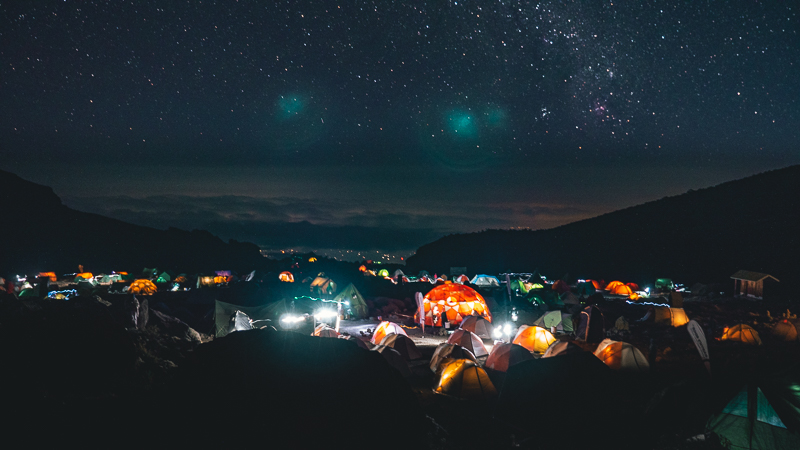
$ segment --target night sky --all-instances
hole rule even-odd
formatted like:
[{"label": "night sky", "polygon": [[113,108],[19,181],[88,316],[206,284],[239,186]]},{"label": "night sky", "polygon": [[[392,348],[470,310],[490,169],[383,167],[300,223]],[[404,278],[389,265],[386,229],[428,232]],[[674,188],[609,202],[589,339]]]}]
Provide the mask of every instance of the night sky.
[{"label": "night sky", "polygon": [[0,168],[54,188],[68,206],[154,227],[205,228],[222,237],[254,242],[269,250],[312,250],[352,259],[359,254],[396,259],[445,234],[494,228],[544,228],[800,162],[800,3],[788,1],[549,1],[433,1],[429,2],[301,1],[232,1],[74,1],[0,2]]}]

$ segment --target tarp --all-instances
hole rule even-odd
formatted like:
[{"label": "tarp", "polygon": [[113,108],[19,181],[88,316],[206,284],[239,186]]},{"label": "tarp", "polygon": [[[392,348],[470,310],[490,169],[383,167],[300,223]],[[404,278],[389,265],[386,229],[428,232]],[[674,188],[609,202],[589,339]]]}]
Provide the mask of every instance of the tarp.
[{"label": "tarp", "polygon": [[349,308],[354,317],[361,319],[368,317],[368,308],[363,297],[351,282],[347,287],[342,290],[333,300],[337,302],[342,302],[346,301],[349,302],[349,306],[343,304],[343,309]]}]

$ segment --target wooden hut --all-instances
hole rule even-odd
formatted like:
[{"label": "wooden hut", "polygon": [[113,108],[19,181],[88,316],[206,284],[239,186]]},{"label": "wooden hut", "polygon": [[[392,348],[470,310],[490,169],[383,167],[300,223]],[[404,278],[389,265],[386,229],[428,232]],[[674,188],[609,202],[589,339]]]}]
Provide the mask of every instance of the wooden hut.
[{"label": "wooden hut", "polygon": [[738,271],[730,277],[734,280],[734,295],[737,297],[748,297],[760,299],[763,299],[764,293],[764,283],[769,279],[779,282],[777,278],[768,274],[761,273],[743,270]]}]

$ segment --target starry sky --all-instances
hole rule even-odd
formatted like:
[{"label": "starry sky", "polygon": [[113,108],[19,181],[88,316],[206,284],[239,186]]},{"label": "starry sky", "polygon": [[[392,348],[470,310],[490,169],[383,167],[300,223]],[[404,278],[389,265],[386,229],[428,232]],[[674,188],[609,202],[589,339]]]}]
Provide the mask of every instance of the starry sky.
[{"label": "starry sky", "polygon": [[800,162],[800,3],[779,1],[426,1],[81,1],[0,2],[0,168],[54,188],[68,206],[154,227],[205,228],[224,238],[252,241],[271,251],[312,250],[353,259],[360,254],[396,259],[445,234],[495,228],[547,228],[633,205]]}]

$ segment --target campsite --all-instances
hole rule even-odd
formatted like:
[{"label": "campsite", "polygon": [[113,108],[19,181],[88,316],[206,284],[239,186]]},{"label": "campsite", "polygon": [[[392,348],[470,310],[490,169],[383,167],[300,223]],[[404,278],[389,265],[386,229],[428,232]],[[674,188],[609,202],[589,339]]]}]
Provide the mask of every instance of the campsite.
[{"label": "campsite", "polygon": [[[354,445],[381,444],[393,448],[556,448],[576,446],[639,448],[722,448],[744,442],[751,448],[793,448],[800,428],[800,348],[792,302],[778,296],[761,300],[742,292],[742,272],[725,287],[696,285],[689,289],[664,278],[647,285],[596,280],[548,280],[538,272],[455,277],[424,272],[406,276],[400,267],[379,277],[376,264],[336,264],[309,255],[284,260],[286,270],[240,274],[229,271],[193,276],[150,269],[136,275],[75,273],[67,277],[48,273],[2,281],[2,350],[7,366],[2,383],[17,388],[6,397],[18,413],[15,425],[32,431],[46,423],[62,439],[76,439],[89,431],[91,443],[115,442],[126,432],[134,442],[148,442],[154,433],[164,437],[158,445],[225,446],[241,430],[251,430],[261,440],[300,449],[339,441]],[[220,434],[203,433],[205,425],[231,430]],[[315,272],[321,263],[336,272]]]},{"label": "campsite", "polygon": [[[21,220],[3,222],[9,241],[0,264],[0,346],[6,403],[15,414],[7,427],[36,437],[43,447],[75,442],[93,448],[124,444],[209,448],[267,443],[282,448],[357,447],[453,449],[470,448],[644,448],[659,449],[796,448],[800,431],[800,351],[796,269],[796,235],[785,231],[771,239],[785,243],[768,258],[767,244],[751,259],[727,253],[683,254],[694,266],[656,257],[618,256],[589,265],[584,257],[572,268],[564,253],[553,253],[543,244],[526,259],[496,238],[497,232],[448,237],[421,249],[403,265],[370,260],[342,261],[312,253],[294,253],[281,259],[263,258],[251,244],[223,241],[204,232],[146,228],[71,210],[48,188],[0,172],[6,205],[22,210],[28,202],[40,205]],[[632,215],[662,210],[657,203],[530,235],[540,241],[556,232],[566,250],[589,229],[624,229]],[[718,199],[754,183],[750,178],[711,189],[702,195]],[[132,246],[97,246],[71,237],[91,232],[103,242],[124,238]],[[754,222],[730,221],[729,235],[751,235]],[[797,184],[796,166],[768,177]],[[458,240],[470,257],[442,248],[435,259],[425,256]],[[696,193],[665,200],[673,206]],[[493,270],[503,259],[508,270]]]}]

